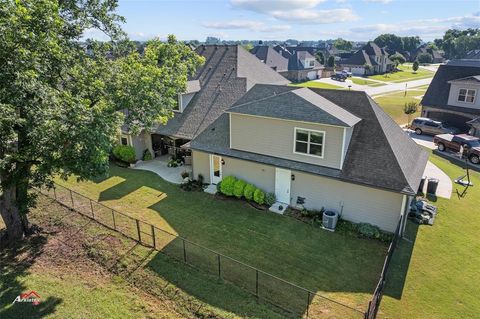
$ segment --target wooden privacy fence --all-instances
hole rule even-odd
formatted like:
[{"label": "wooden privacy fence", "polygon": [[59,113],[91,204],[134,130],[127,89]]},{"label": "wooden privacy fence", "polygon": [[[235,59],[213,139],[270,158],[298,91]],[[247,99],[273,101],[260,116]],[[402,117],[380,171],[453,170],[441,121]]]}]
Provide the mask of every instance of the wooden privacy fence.
[{"label": "wooden privacy fence", "polygon": [[120,233],[129,238],[187,264],[231,283],[256,296],[259,300],[267,302],[297,317],[306,318],[362,318],[365,314],[359,310],[326,297],[230,257],[171,233],[144,221],[134,218],[91,199],[60,185],[56,184],[52,189],[40,189],[41,193],[54,199],[63,205],[103,225]]}]

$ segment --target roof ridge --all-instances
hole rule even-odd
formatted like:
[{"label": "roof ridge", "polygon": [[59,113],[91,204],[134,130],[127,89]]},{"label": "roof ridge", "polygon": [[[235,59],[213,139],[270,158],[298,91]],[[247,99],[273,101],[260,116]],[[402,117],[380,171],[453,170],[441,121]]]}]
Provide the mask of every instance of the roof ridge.
[{"label": "roof ridge", "polygon": [[[279,93],[278,94],[274,92],[275,93],[271,95],[263,98],[254,100],[240,104],[230,107],[228,111],[233,110],[239,107],[262,101],[264,101],[270,99],[274,97],[280,96],[291,92],[298,89],[299,88],[292,88],[294,89],[283,92]],[[280,86],[278,85],[271,85],[274,86]],[[259,85],[264,85],[262,84],[256,84]]]}]

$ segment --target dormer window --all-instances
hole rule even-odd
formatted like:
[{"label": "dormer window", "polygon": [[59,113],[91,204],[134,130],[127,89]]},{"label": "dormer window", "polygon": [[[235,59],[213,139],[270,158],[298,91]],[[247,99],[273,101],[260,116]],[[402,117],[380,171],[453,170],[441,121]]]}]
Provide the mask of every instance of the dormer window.
[{"label": "dormer window", "polygon": [[309,66],[312,67],[314,66],[314,61],[312,60],[309,61]]},{"label": "dormer window", "polygon": [[318,131],[299,128],[295,128],[295,134],[294,153],[312,156],[323,158],[325,131]]},{"label": "dormer window", "polygon": [[470,103],[474,103],[475,100],[476,90],[472,89],[468,89],[462,88],[459,90],[458,101],[461,102]]}]

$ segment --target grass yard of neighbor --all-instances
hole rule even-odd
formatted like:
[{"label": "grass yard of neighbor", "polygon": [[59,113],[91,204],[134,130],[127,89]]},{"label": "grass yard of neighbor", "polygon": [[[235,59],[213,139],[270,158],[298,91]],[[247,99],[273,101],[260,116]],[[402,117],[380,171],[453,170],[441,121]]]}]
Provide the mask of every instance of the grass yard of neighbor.
[{"label": "grass yard of neighbor", "polygon": [[[406,96],[404,91],[398,92],[389,93],[384,95],[374,96],[373,99],[381,106],[384,111],[394,119],[397,124],[401,125],[408,123],[408,116],[404,112],[404,107],[405,103],[413,101],[419,103],[426,91],[426,89],[423,85],[422,87],[414,88],[407,90]],[[418,111],[415,113],[410,115],[410,122],[416,117],[420,116],[422,107],[418,106]]]},{"label": "grass yard of neighbor", "polygon": [[343,87],[326,83],[315,81],[308,81],[306,82],[291,84],[288,85],[292,86],[306,87],[315,88],[336,89],[342,89]]},{"label": "grass yard of neighbor", "polygon": [[434,76],[434,72],[423,68],[419,68],[416,72],[413,71],[412,66],[413,65],[406,64],[402,65],[397,66],[401,71],[390,73],[380,74],[368,76],[368,78],[388,82],[401,82],[414,80],[433,77]]},{"label": "grass yard of neighbor", "polygon": [[[474,185],[468,189],[466,197],[458,199],[455,188],[461,192],[464,188],[454,183],[454,192],[450,200],[440,198],[433,204],[438,206],[439,213],[433,226],[418,226],[410,222],[407,227],[407,236],[414,244],[401,240],[393,258],[379,315],[380,318],[422,318],[439,319],[462,318],[478,318],[480,311],[480,300],[478,296],[480,284],[480,274],[478,270],[480,263],[480,242],[478,238],[478,232],[480,228],[480,173],[470,171],[472,181]],[[466,174],[463,169],[436,155],[431,155],[430,160],[447,174],[452,180]]]},{"label": "grass yard of neighbor", "polygon": [[345,234],[327,232],[291,218],[254,209],[245,202],[237,200],[220,200],[202,192],[184,192],[176,185],[170,184],[151,172],[122,168],[112,165],[109,177],[103,180],[77,183],[75,178],[57,182],[108,206],[153,224],[160,228],[180,235],[188,239],[301,286],[363,311],[366,307],[377,282],[384,261],[387,245],[378,241],[361,239]]},{"label": "grass yard of neighbor", "polygon": [[383,86],[387,84],[375,81],[372,81],[365,78],[354,77],[350,77],[352,78],[348,78],[355,84],[362,85],[367,85],[373,87]]}]

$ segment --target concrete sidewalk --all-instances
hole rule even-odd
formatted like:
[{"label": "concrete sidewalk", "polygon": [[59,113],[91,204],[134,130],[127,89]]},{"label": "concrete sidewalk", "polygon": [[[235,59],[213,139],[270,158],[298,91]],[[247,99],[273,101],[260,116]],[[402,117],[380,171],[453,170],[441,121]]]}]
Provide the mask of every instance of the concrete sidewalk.
[{"label": "concrete sidewalk", "polygon": [[452,182],[449,176],[446,174],[439,168],[435,165],[429,161],[426,167],[424,172],[424,176],[427,176],[427,180],[425,182],[424,189],[424,193],[425,193],[429,178],[435,178],[439,180],[438,188],[437,189],[436,196],[439,197],[450,199],[451,197],[453,187],[452,186]]}]

